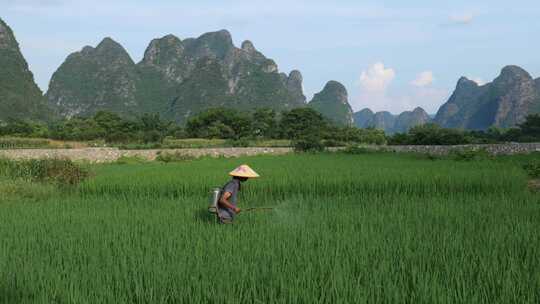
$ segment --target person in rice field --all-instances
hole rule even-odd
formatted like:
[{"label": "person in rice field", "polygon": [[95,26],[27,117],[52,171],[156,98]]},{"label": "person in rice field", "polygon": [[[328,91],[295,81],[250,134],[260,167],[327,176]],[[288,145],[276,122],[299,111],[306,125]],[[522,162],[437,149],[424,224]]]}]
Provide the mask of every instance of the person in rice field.
[{"label": "person in rice field", "polygon": [[238,194],[241,189],[241,184],[252,178],[256,178],[260,176],[257,173],[247,165],[242,165],[228,174],[233,178],[221,189],[220,198],[218,202],[218,209],[217,213],[221,224],[228,224],[233,222],[236,215],[242,211],[238,206]]}]

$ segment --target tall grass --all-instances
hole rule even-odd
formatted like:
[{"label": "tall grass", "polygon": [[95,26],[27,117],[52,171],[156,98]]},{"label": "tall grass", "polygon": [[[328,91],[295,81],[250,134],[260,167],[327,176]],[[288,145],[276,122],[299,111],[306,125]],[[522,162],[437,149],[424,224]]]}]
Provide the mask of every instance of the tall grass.
[{"label": "tall grass", "polygon": [[[208,159],[171,164],[101,165],[95,168],[96,177],[81,184],[77,193],[67,197],[52,197],[38,204],[25,201],[0,205],[0,299],[5,303],[397,303],[538,303],[540,299],[540,198],[526,190],[526,173],[512,160],[461,162],[447,160],[430,161],[409,156],[371,155],[311,155],[233,159]],[[226,173],[244,161],[255,168],[263,178],[246,183],[240,197],[242,206],[275,206],[274,212],[240,214],[233,226],[218,226],[205,212],[208,190],[227,181]]]},{"label": "tall grass", "polygon": [[64,186],[70,185],[71,186],[77,185],[89,176],[88,170],[68,159],[46,159],[14,160],[0,159],[0,176],[1,176],[13,179],[19,179],[32,182],[49,182]]},{"label": "tall grass", "polygon": [[51,148],[49,140],[45,139],[21,138],[4,137],[0,137],[0,149],[23,149],[46,148]]}]

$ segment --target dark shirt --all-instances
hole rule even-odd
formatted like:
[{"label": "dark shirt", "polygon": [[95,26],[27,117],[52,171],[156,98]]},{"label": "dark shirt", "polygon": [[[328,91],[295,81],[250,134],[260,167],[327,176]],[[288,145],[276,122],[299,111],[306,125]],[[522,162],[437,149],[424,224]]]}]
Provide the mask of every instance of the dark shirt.
[{"label": "dark shirt", "polygon": [[[227,183],[222,189],[220,196],[220,199],[227,192],[231,193],[231,195],[229,199],[229,201],[235,208],[237,205],[237,199],[238,193],[240,189],[240,181],[236,179],[233,179]],[[218,210],[220,217],[226,219],[233,219],[235,215],[235,212],[231,209],[219,205]]]}]

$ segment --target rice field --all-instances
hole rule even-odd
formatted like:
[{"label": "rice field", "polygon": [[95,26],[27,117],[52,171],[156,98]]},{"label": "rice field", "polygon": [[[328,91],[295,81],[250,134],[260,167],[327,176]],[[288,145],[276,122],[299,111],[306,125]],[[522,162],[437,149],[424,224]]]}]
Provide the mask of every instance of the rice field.
[{"label": "rice field", "polygon": [[[46,191],[47,195],[10,197],[0,202],[0,303],[540,303],[540,194],[527,191],[527,177],[521,166],[523,159],[518,157],[478,161],[431,160],[413,155],[369,154],[362,155],[322,154],[310,155],[264,156],[235,159],[206,159],[177,163],[114,164],[94,166],[92,178],[70,191]],[[247,163],[263,177],[245,184],[239,197],[240,207],[274,207],[274,211],[239,214],[234,225],[220,226],[206,211],[210,189],[229,180],[225,174],[241,163]]]}]

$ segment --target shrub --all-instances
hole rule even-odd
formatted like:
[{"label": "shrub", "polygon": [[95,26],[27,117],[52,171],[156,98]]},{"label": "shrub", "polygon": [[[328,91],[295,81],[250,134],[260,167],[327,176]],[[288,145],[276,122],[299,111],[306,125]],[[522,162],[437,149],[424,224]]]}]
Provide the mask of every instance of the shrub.
[{"label": "shrub", "polygon": [[187,123],[186,128],[186,132],[190,137],[205,138],[237,139],[249,135],[251,126],[250,116],[243,112],[231,109],[223,108],[210,108],[190,118]]},{"label": "shrub", "polygon": [[156,156],[156,161],[164,162],[166,163],[177,162],[190,161],[196,159],[196,157],[182,153],[178,151],[177,151],[173,153],[168,152],[166,153],[158,153],[157,158]]},{"label": "shrub", "polygon": [[329,129],[326,135],[326,139],[336,140],[342,142],[350,142],[366,144],[372,144],[381,145],[386,143],[386,139],[384,131],[379,129],[369,128],[362,129],[354,127],[334,127]]},{"label": "shrub", "polygon": [[465,149],[461,150],[455,150],[451,151],[450,156],[453,160],[460,161],[466,161],[483,160],[488,159],[490,158],[490,154],[484,149]]},{"label": "shrub", "polygon": [[332,139],[327,139],[323,141],[325,147],[340,147],[345,146],[345,143],[342,142],[338,140]]},{"label": "shrub", "polygon": [[31,160],[17,161],[3,160],[0,164],[0,172],[9,177],[22,179],[27,181],[40,182],[48,182],[55,183],[59,185],[76,185],[78,184],[89,176],[89,172],[85,169],[68,159],[41,159],[39,160]]},{"label": "shrub", "polygon": [[295,152],[319,152],[324,151],[325,146],[320,138],[316,136],[306,136],[306,137],[293,141],[293,145]]},{"label": "shrub", "polygon": [[119,158],[118,158],[115,163],[120,165],[133,164],[139,164],[147,162],[147,160],[139,156],[123,156]]},{"label": "shrub", "polygon": [[411,128],[407,134],[397,134],[389,138],[389,142],[392,144],[403,145],[455,145],[471,143],[471,139],[466,132],[462,131],[462,130],[442,128],[435,124],[426,124]]},{"label": "shrub", "polygon": [[533,160],[523,166],[524,169],[531,178],[540,178],[540,160]]},{"label": "shrub", "polygon": [[50,140],[44,139],[21,138],[0,138],[0,149],[19,149],[42,148],[51,148],[49,141]]},{"label": "shrub", "polygon": [[351,146],[347,146],[343,152],[347,154],[359,155],[362,154],[368,154],[378,152],[374,149],[363,146],[353,145],[349,145]]},{"label": "shrub", "polygon": [[241,139],[232,140],[228,140],[226,143],[227,146],[238,147],[249,147],[250,145],[250,141],[246,138],[239,138]]}]

